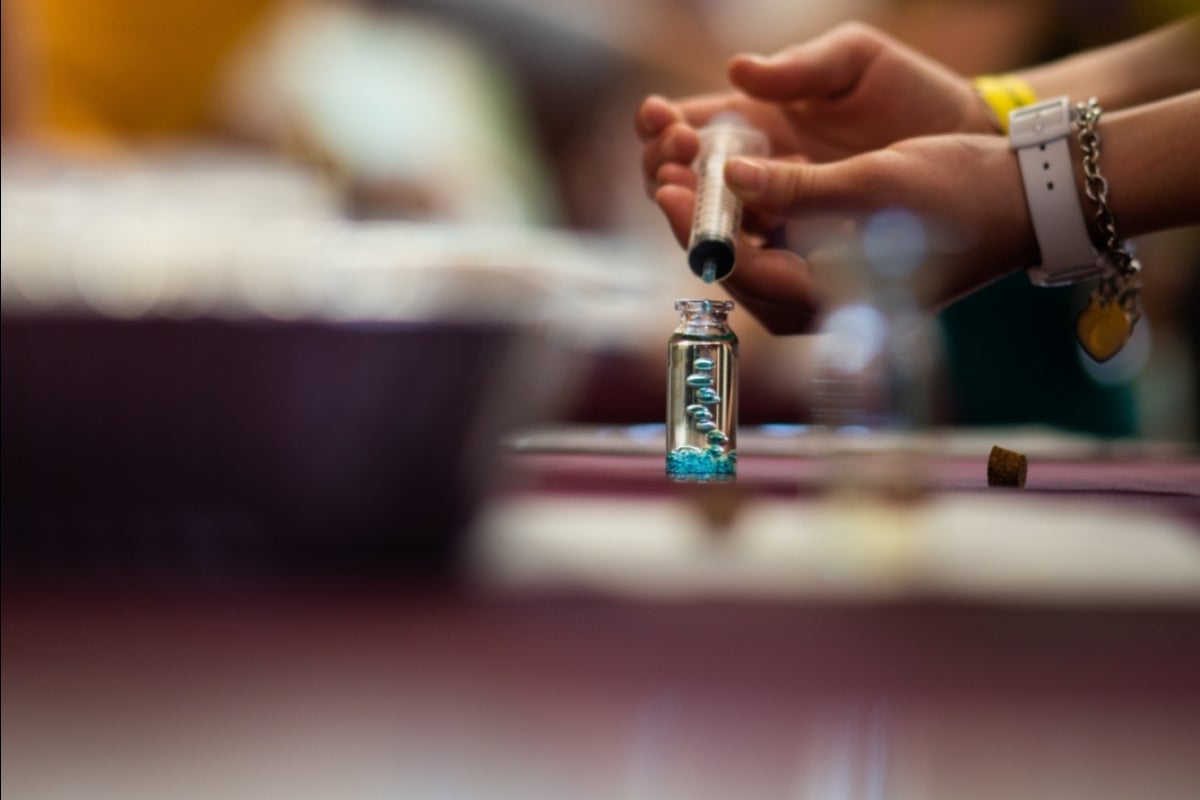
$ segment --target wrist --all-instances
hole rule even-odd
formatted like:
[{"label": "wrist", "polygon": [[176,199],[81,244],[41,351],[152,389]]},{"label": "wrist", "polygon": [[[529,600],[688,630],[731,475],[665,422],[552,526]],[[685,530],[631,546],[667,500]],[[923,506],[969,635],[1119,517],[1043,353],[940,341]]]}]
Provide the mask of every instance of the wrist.
[{"label": "wrist", "polygon": [[[955,137],[956,146],[966,150],[967,156],[961,167],[962,173],[970,173],[969,190],[954,202],[953,224],[944,230],[954,234],[944,240],[947,246],[934,261],[936,267],[926,271],[923,283],[918,285],[918,297],[926,308],[940,308],[1038,260],[1038,247],[1031,218],[1023,198],[1022,178],[1016,155],[1009,147],[1006,139],[992,134]],[[976,192],[973,187],[988,186],[986,194]]]}]

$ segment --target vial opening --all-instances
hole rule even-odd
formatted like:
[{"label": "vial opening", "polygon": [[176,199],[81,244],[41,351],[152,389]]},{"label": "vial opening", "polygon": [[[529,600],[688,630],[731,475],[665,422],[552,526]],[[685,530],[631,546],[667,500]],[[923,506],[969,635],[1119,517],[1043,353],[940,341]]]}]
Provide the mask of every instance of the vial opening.
[{"label": "vial opening", "polygon": [[734,310],[735,303],[731,300],[693,299],[680,299],[675,302],[674,307],[685,319],[690,318],[709,316],[722,321]]}]

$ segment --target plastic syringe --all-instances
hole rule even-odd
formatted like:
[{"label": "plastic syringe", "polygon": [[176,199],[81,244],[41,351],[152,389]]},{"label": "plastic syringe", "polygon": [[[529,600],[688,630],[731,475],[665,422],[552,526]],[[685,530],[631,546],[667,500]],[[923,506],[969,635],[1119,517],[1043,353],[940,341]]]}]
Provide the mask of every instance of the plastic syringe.
[{"label": "plastic syringe", "polygon": [[732,273],[735,265],[735,245],[740,225],[742,209],[741,203],[725,184],[723,175],[725,164],[730,158],[738,156],[766,156],[769,150],[767,138],[762,132],[750,126],[746,119],[737,113],[728,112],[715,116],[699,133],[701,145],[699,154],[693,165],[698,177],[694,215],[688,249],[688,262],[692,271],[707,283],[724,280]]}]

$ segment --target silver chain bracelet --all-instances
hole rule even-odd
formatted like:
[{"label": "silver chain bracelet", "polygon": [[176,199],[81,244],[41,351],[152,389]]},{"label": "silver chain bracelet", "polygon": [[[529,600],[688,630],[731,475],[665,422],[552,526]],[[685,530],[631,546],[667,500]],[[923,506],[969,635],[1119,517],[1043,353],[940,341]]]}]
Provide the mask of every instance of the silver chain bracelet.
[{"label": "silver chain bracelet", "polygon": [[1119,351],[1132,333],[1133,327],[1141,316],[1140,283],[1137,277],[1142,265],[1133,255],[1131,246],[1121,241],[1117,233],[1115,217],[1108,205],[1108,183],[1099,170],[1101,138],[1097,128],[1102,112],[1098,100],[1094,97],[1076,104],[1073,121],[1082,155],[1086,195],[1097,207],[1093,218],[1104,239],[1101,258],[1105,263],[1105,271],[1091,297],[1088,308],[1081,314],[1077,324],[1077,334],[1083,348],[1096,360],[1105,361]]}]

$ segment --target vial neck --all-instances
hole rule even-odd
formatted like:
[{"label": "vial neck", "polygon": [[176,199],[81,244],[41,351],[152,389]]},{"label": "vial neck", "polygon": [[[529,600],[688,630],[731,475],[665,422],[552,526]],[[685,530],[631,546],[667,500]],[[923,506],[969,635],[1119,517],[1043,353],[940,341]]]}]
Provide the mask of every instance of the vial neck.
[{"label": "vial neck", "polygon": [[729,301],[701,300],[681,300],[676,303],[676,308],[680,313],[680,322],[677,330],[692,333],[718,334],[728,331],[727,320],[733,304]]},{"label": "vial neck", "polygon": [[686,313],[681,316],[677,330],[681,332],[712,335],[724,333],[728,331],[727,321],[724,315],[707,314],[703,315],[691,315]]}]

